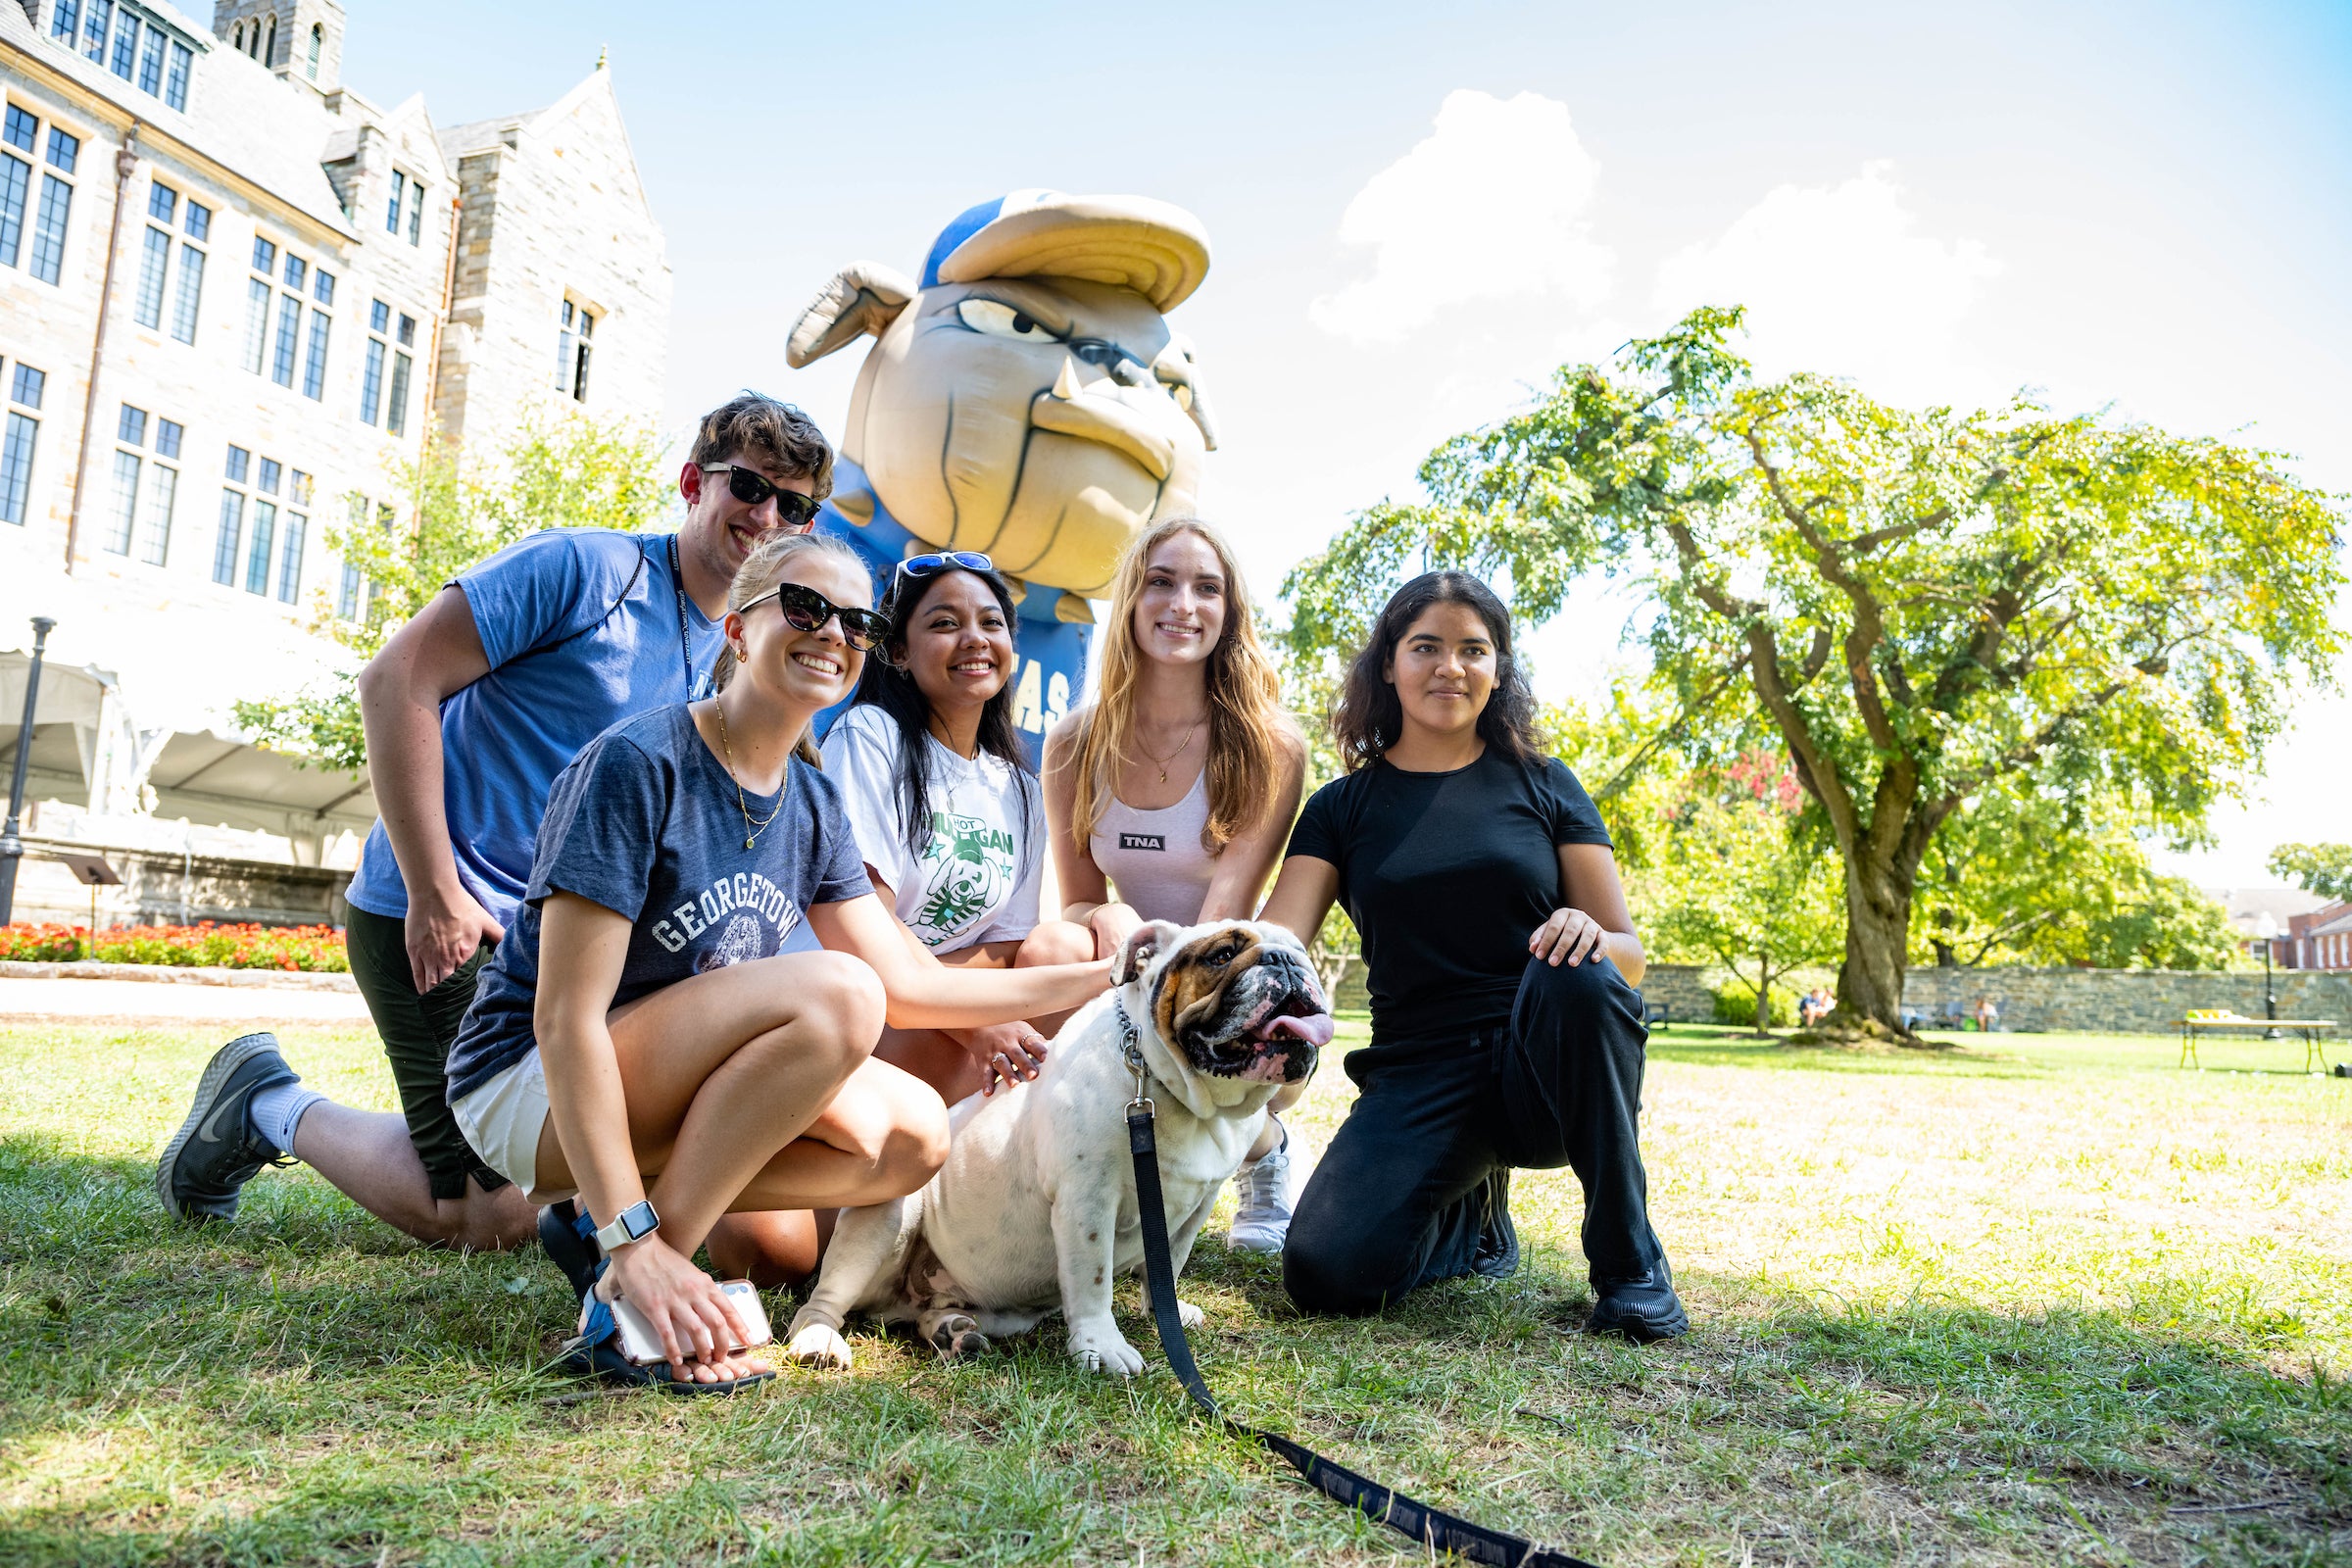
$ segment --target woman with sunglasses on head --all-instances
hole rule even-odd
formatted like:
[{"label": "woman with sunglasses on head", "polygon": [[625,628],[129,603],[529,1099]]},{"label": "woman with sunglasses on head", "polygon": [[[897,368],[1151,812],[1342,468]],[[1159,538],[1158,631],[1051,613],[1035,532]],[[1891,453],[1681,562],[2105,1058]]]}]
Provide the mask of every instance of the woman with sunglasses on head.
[{"label": "woman with sunglasses on head", "polygon": [[[582,1335],[570,1362],[579,1371],[686,1389],[728,1389],[760,1372],[729,1348],[743,1328],[714,1283],[689,1260],[727,1211],[800,1211],[813,1262],[812,1210],[872,1203],[917,1189],[946,1156],[945,1106],[927,1086],[869,1054],[882,1027],[965,1027],[1073,1008],[1106,987],[1102,962],[994,972],[954,970],[923,959],[868,886],[853,831],[808,739],[810,718],[846,695],[882,631],[863,564],[838,540],[774,536],[755,548],[729,589],[714,699],[656,710],[614,726],[589,744],[555,782],[520,915],[487,970],[449,1060],[450,1103],[468,1142],[488,1165],[551,1207],[540,1234],[582,1297]],[[644,1314],[668,1356],[667,1378],[634,1369],[618,1349],[610,1302],[618,1297]]]},{"label": "woman with sunglasses on head", "polygon": [[1637,985],[1644,967],[1602,819],[1571,772],[1536,745],[1533,698],[1512,655],[1508,612],[1485,582],[1446,570],[1413,578],[1392,597],[1349,669],[1332,727],[1349,772],[1319,790],[1300,815],[1262,920],[1311,931],[1338,900],[1361,933],[1372,1005],[1372,1043],[1344,1063],[1361,1092],[1300,1199],[1284,1259],[1286,1289],[1304,1310],[1369,1314],[1421,1285],[1471,1273],[1502,1278],[1515,1270],[1519,1251],[1507,1209],[1510,1169],[1574,1167],[1587,1197],[1583,1240],[1596,1298],[1588,1328],[1642,1341],[1676,1336],[1688,1329],[1662,1248],[1648,1222],[1637,1121],[1646,1041]]},{"label": "woman with sunglasses on head", "polygon": [[[1251,915],[1299,803],[1305,764],[1305,742],[1282,705],[1279,678],[1255,631],[1250,599],[1229,544],[1198,517],[1176,517],[1153,524],[1130,544],[1115,575],[1096,696],[1055,727],[1046,749],[1046,793],[1065,920],[1087,924],[1103,957],[1146,919],[1183,924]],[[1289,1143],[1280,1115],[1305,1092],[1301,1083],[1275,1096],[1264,1132],[1236,1179],[1241,1203],[1228,1242],[1249,1250],[1279,1252],[1290,1216]]]},{"label": "woman with sunglasses on head", "polygon": [[[821,746],[828,775],[840,789],[877,893],[930,954],[951,965],[993,968],[1084,961],[1097,956],[1089,929],[1064,920],[1038,921],[1047,829],[1041,789],[1013,720],[1014,603],[1010,587],[984,553],[920,554],[899,564],[882,609],[890,629],[860,676],[855,703],[834,725]],[[949,1103],[1036,1076],[1060,1017],[966,1031],[886,1031],[876,1054],[931,1084]]]},{"label": "woman with sunglasses on head", "polygon": [[[998,969],[1086,961],[1094,956],[1093,938],[1083,925],[1038,919],[1047,828],[1041,794],[1012,718],[1013,602],[1009,586],[982,553],[919,554],[898,564],[881,611],[888,626],[858,677],[855,702],[834,722],[821,747],[826,776],[839,791],[873,891],[897,915],[913,950],[954,967]],[[1061,1013],[965,1030],[885,1027],[874,1055],[927,1083],[949,1104],[1037,1076]],[[743,1213],[724,1219],[710,1241],[713,1260],[727,1271],[768,1285],[808,1273],[802,1244],[804,1215]]]}]

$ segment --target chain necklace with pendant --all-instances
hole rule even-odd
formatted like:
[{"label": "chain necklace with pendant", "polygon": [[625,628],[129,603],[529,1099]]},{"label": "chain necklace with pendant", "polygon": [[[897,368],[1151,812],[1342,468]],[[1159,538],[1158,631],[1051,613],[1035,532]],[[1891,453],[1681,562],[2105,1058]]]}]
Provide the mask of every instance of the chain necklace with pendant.
[{"label": "chain necklace with pendant", "polygon": [[747,830],[745,849],[755,849],[757,838],[775,818],[782,808],[784,803],[782,790],[775,807],[764,817],[755,822],[750,813],[744,793],[732,761],[731,745],[722,704],[714,700],[713,707],[721,732],[722,748],[730,780],[735,786],[739,806]]},{"label": "chain necklace with pendant", "polygon": [[1157,767],[1159,783],[1166,784],[1168,776],[1167,766],[1187,751],[1193,738],[1206,717],[1205,713],[1196,719],[1186,732],[1181,744],[1164,759],[1157,757],[1143,746],[1139,736],[1137,742],[1138,748],[1145,751],[1145,756]]}]

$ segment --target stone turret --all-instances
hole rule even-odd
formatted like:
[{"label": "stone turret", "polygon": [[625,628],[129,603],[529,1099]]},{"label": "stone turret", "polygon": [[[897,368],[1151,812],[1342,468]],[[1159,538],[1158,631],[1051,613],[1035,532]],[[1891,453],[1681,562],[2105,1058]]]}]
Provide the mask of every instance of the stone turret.
[{"label": "stone turret", "polygon": [[212,30],[228,46],[266,66],[287,81],[327,96],[339,88],[345,16],[339,0],[217,0]]}]

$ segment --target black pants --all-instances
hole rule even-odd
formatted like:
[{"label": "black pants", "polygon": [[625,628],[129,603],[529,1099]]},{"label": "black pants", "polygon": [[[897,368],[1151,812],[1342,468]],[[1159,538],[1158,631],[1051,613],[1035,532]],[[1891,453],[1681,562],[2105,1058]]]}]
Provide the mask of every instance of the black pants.
[{"label": "black pants", "polygon": [[1417,1286],[1473,1272],[1485,1236],[1492,1251],[1509,1168],[1574,1168],[1587,1196],[1583,1245],[1594,1279],[1641,1275],[1664,1255],[1646,1217],[1646,1184],[1637,1138],[1646,1034],[1640,998],[1612,962],[1553,966],[1530,960],[1509,1020],[1463,1041],[1376,1042],[1346,1062],[1362,1092],[1299,1199],[1284,1253],[1285,1288],[1303,1310],[1357,1315],[1374,1312]]},{"label": "black pants", "polygon": [[447,1102],[446,1059],[472,999],[480,969],[494,950],[486,944],[454,972],[425,994],[417,993],[405,940],[405,921],[354,907],[347,914],[346,939],[352,973],[385,1049],[403,1105],[410,1136],[428,1176],[432,1198],[445,1200],[463,1198],[468,1177],[486,1193],[508,1185],[507,1179],[485,1165],[466,1142]]}]

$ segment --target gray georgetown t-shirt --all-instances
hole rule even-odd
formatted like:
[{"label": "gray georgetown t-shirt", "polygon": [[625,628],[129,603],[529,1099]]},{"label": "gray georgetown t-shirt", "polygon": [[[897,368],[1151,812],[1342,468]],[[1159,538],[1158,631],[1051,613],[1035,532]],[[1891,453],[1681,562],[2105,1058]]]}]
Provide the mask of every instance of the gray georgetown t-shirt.
[{"label": "gray georgetown t-shirt", "polygon": [[[716,967],[819,946],[805,922],[809,906],[867,895],[872,889],[837,789],[819,770],[794,760],[779,794],[743,796],[697,731],[686,706],[662,708],[614,725],[589,743],[554,782],[521,909],[483,973],[448,1060],[448,1097],[458,1101],[529,1054],[544,901],[555,892],[575,894],[630,918],[633,925],[613,1006]],[[746,850],[745,807],[755,822],[774,817]]]}]

